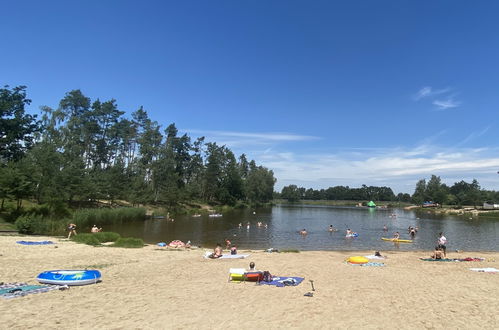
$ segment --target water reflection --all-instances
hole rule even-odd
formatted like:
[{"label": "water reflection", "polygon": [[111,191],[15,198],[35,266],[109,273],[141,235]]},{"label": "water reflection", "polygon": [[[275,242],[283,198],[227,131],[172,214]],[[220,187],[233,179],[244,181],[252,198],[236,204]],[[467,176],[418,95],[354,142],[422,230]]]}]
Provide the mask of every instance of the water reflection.
[{"label": "water reflection", "polygon": [[[296,205],[280,205],[272,207],[253,210],[234,210],[219,218],[179,216],[173,223],[162,219],[153,219],[142,222],[111,226],[105,230],[115,231],[124,236],[142,237],[146,243],[169,242],[176,239],[211,248],[228,238],[240,249],[267,249],[272,247],[280,249],[321,250],[430,250],[434,248],[439,232],[444,232],[449,241],[448,246],[449,250],[499,250],[499,221],[494,219],[479,220],[468,216],[452,216],[435,214],[424,211],[417,212],[400,209],[371,209],[367,208]],[[394,232],[400,232],[402,239],[409,239],[408,226],[415,226],[419,229],[412,244],[397,244],[381,241],[380,237],[392,237]],[[345,238],[345,233],[348,228],[359,234],[357,238]],[[339,229],[336,233],[327,231],[330,224]],[[304,228],[309,232],[305,237],[297,233]],[[388,230],[382,231],[385,224]],[[259,221],[263,226],[256,226]]]}]

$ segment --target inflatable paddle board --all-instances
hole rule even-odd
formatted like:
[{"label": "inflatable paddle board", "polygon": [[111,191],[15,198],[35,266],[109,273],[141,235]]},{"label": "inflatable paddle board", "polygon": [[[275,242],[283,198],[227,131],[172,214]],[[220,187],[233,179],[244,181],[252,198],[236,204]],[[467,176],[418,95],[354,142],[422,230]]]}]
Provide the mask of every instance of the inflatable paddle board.
[{"label": "inflatable paddle board", "polygon": [[385,241],[389,241],[397,243],[413,243],[413,240],[396,239],[392,238],[380,238]]},{"label": "inflatable paddle board", "polygon": [[38,275],[37,280],[41,283],[47,284],[64,285],[74,286],[92,284],[99,282],[101,278],[101,273],[97,270],[53,270],[51,271],[46,271]]}]

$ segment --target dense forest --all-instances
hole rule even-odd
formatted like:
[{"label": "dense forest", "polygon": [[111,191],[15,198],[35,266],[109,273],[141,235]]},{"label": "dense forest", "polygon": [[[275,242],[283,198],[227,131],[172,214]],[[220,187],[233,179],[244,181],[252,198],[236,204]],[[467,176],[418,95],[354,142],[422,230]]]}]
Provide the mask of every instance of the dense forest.
[{"label": "dense forest", "polygon": [[203,137],[192,140],[187,134],[179,135],[174,123],[164,129],[147,115],[147,111],[141,107],[132,113],[130,119],[120,110],[115,100],[91,100],[79,90],[71,90],[61,99],[57,108],[41,107],[42,115],[38,117],[26,113],[26,107],[31,101],[27,96],[25,86],[10,88],[6,85],[0,92],[0,197],[2,210],[6,199],[17,201],[17,208],[21,207],[23,200],[33,200],[40,204],[54,205],[62,203],[79,205],[99,200],[124,200],[134,204],[156,204],[174,208],[184,201],[197,201],[215,204],[234,205],[238,203],[264,204],[272,199],[275,181],[272,171],[247,159],[243,153],[238,159],[228,147],[205,141]]},{"label": "dense forest", "polygon": [[464,181],[456,182],[450,187],[442,183],[440,177],[433,175],[427,183],[425,179],[419,180],[416,184],[415,190],[412,196],[406,193],[394,194],[391,188],[383,187],[368,186],[364,185],[360,188],[351,188],[347,186],[337,186],[319,190],[309,189],[292,185],[284,187],[278,196],[291,202],[295,202],[299,200],[342,200],[365,201],[371,200],[375,201],[402,202],[413,203],[419,205],[426,201],[432,201],[439,204],[455,205],[459,206],[468,205],[476,206],[481,205],[486,201],[499,201],[499,192],[495,191],[482,190],[477,180],[473,180],[470,184]]}]

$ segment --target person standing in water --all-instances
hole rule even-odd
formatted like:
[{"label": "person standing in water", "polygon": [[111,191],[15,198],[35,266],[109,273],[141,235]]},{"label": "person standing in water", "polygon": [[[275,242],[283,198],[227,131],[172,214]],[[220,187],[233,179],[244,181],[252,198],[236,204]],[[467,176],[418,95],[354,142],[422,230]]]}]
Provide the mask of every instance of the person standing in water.
[{"label": "person standing in water", "polygon": [[332,226],[334,225],[330,225],[328,229],[329,232],[333,232],[337,230]]}]

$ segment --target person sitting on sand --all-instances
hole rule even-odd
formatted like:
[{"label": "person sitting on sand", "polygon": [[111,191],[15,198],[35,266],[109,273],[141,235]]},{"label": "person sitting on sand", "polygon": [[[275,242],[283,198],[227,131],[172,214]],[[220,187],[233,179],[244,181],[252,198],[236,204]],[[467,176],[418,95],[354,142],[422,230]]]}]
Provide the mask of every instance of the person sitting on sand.
[{"label": "person sitting on sand", "polygon": [[257,270],[255,268],[255,264],[254,262],[250,262],[249,267],[249,271],[253,271]]},{"label": "person sitting on sand", "polygon": [[77,235],[76,228],[76,224],[71,223],[68,225],[69,235],[68,233],[68,238],[69,240],[72,234]]},{"label": "person sitting on sand", "polygon": [[94,226],[91,228],[91,233],[95,233],[103,231],[102,230],[102,228],[98,228],[96,225],[92,225]]},{"label": "person sitting on sand", "polygon": [[380,255],[382,254],[378,251],[375,251],[374,254],[375,257],[382,258],[387,258],[386,256]]},{"label": "person sitting on sand", "polygon": [[436,247],[436,248],[433,255],[430,257],[437,260],[439,260],[443,259],[444,256],[445,258],[443,250],[439,247]]},{"label": "person sitting on sand", "polygon": [[308,234],[305,228],[300,231],[298,232],[303,236],[304,236]]},{"label": "person sitting on sand", "polygon": [[208,257],[213,259],[220,258],[222,255],[222,247],[220,243],[217,243],[216,247],[215,248],[213,253],[208,256]]}]

